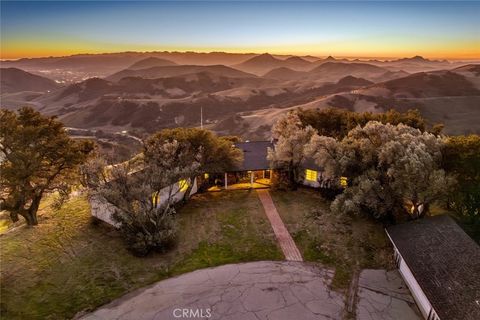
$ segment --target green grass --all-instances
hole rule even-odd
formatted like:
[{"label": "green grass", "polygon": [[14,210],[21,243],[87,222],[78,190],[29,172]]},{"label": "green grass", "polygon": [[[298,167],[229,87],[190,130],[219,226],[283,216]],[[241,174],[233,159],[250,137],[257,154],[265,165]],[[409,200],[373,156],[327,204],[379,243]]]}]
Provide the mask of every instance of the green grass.
[{"label": "green grass", "polygon": [[73,198],[59,210],[50,209],[48,201],[43,204],[39,227],[31,228],[21,228],[0,236],[1,252],[1,290],[2,294],[0,308],[2,319],[61,319],[70,318],[80,311],[89,311],[126,293],[164,278],[201,268],[235,262],[282,259],[282,255],[256,194],[248,191],[206,193],[197,196],[178,211],[179,232],[177,244],[173,250],[165,254],[153,254],[144,258],[135,257],[126,250],[118,232],[102,224],[91,223],[89,204],[84,197]]},{"label": "green grass", "polygon": [[271,194],[281,217],[295,241],[306,261],[317,262],[336,269],[332,284],[332,288],[342,290],[347,289],[354,271],[366,268],[393,268],[391,248],[381,224],[362,217],[353,217],[331,212],[329,208],[330,202],[321,197],[317,190],[302,188],[292,192],[272,191]]}]

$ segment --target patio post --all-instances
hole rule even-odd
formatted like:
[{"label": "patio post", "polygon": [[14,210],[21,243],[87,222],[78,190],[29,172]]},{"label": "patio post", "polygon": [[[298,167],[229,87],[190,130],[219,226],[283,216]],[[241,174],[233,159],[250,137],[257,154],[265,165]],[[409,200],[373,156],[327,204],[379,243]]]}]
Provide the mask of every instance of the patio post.
[{"label": "patio post", "polygon": [[224,180],[225,186],[225,190],[227,190],[228,186],[228,177],[227,172],[225,172],[225,176]]},{"label": "patio post", "polygon": [[251,188],[253,188],[254,178],[254,171],[250,171],[250,178]]}]

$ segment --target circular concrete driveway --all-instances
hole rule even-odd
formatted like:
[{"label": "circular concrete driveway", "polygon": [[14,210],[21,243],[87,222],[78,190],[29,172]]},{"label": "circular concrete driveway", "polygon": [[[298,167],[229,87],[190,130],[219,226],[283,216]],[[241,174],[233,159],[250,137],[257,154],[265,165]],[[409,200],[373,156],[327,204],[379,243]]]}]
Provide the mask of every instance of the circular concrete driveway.
[{"label": "circular concrete driveway", "polygon": [[229,265],[199,270],[187,274],[161,281],[151,286],[131,293],[83,317],[82,319],[96,320],[103,319],[130,319],[134,320],[147,319],[165,320],[180,319],[262,320],[303,319],[342,319],[344,296],[328,289],[333,273],[332,271],[321,269],[313,265],[301,262],[278,262],[255,262]]}]

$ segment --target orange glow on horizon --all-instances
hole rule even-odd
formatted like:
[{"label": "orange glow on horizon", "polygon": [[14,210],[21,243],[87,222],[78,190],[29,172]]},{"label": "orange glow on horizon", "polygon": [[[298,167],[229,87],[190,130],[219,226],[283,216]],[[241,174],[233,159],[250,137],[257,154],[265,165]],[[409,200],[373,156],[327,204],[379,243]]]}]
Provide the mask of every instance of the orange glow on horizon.
[{"label": "orange glow on horizon", "polygon": [[384,43],[371,41],[330,42],[311,44],[303,44],[255,45],[228,47],[203,46],[201,47],[184,45],[180,46],[169,45],[163,46],[132,44],[99,43],[66,39],[53,39],[47,42],[34,39],[22,39],[22,41],[16,40],[2,40],[0,51],[0,60],[11,60],[23,58],[58,57],[80,54],[91,54],[131,52],[173,51],[182,52],[192,51],[204,53],[213,52],[238,53],[252,53],[257,54],[267,52],[271,54],[286,55],[293,55],[323,57],[330,55],[341,58],[364,58],[391,59],[409,57],[417,55],[432,59],[442,59],[457,60],[466,59],[471,60],[480,59],[480,43],[458,40],[453,43],[432,43],[419,45],[414,48],[407,46],[400,40],[393,45],[389,41]]}]

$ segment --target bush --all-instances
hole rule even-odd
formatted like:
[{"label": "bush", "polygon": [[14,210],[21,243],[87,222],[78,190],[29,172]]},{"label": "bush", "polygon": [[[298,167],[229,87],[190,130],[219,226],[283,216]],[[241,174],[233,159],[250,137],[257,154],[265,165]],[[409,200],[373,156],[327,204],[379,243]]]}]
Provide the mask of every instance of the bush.
[{"label": "bush", "polygon": [[171,207],[159,208],[146,212],[136,213],[137,214],[115,212],[113,218],[120,224],[120,228],[127,248],[137,256],[144,256],[152,251],[165,252],[174,245],[176,238],[176,222],[174,218],[175,209]]},{"label": "bush", "polygon": [[281,170],[272,170],[271,183],[273,189],[286,191],[291,189],[290,182],[288,174],[288,172]]}]

